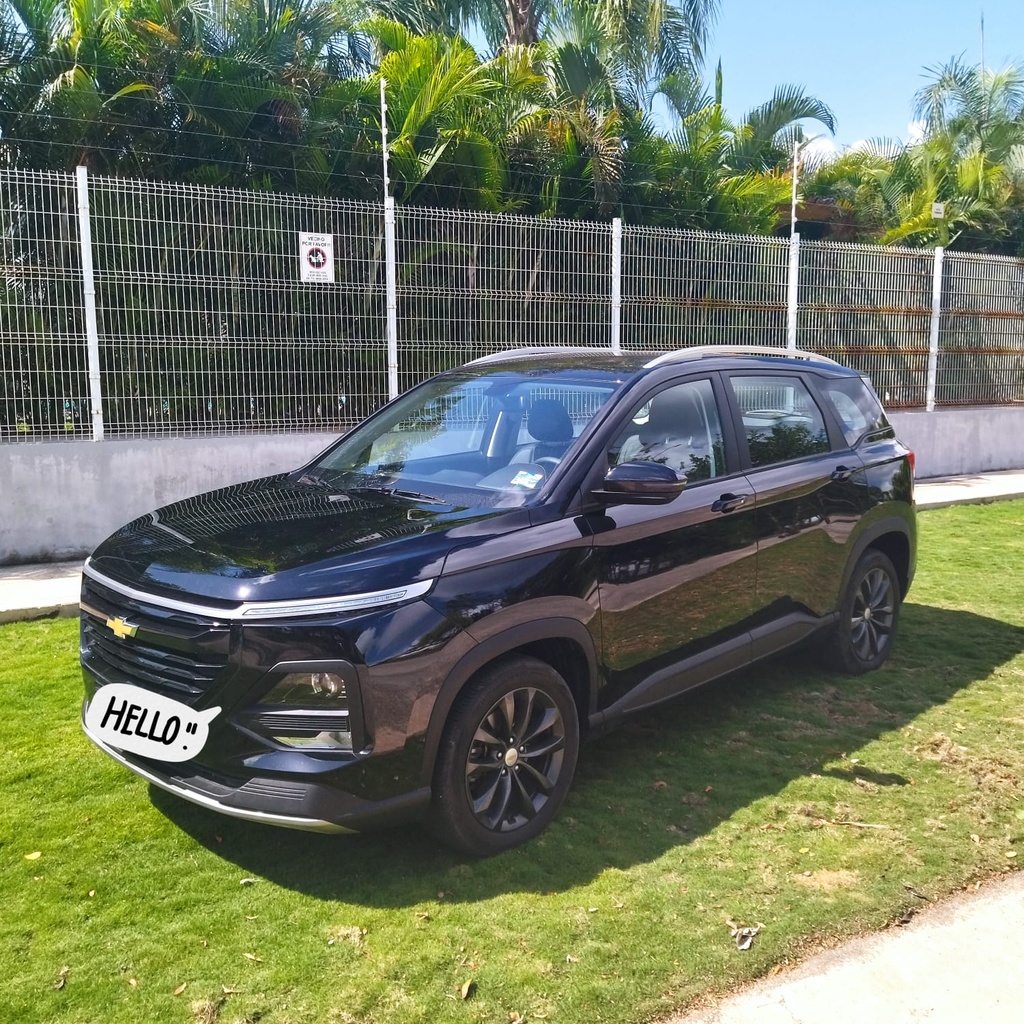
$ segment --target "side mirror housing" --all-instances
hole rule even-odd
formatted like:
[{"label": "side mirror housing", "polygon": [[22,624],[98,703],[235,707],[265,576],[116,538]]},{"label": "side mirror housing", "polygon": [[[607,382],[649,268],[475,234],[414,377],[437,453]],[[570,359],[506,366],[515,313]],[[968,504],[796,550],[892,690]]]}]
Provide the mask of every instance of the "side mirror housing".
[{"label": "side mirror housing", "polygon": [[681,493],[687,482],[685,476],[681,476],[668,466],[656,462],[639,461],[622,463],[609,470],[604,479],[602,487],[592,492],[595,498],[610,502],[642,504],[662,504],[671,501]]}]

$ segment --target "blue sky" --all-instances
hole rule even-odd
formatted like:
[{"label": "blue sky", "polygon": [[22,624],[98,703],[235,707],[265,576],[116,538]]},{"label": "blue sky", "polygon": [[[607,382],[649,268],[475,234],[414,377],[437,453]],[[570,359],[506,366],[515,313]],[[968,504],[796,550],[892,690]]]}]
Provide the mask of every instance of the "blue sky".
[{"label": "blue sky", "polygon": [[837,121],[836,143],[841,148],[863,139],[885,137],[907,140],[915,93],[924,83],[923,70],[962,54],[968,63],[977,64],[981,57],[980,16],[984,9],[986,66],[1004,66],[1008,60],[1024,58],[1024,0],[887,0],[858,0],[848,3],[825,0],[721,0],[721,13],[706,53],[709,88],[719,56],[723,63],[724,105],[734,119],[768,99],[777,83],[798,84],[831,106]]}]

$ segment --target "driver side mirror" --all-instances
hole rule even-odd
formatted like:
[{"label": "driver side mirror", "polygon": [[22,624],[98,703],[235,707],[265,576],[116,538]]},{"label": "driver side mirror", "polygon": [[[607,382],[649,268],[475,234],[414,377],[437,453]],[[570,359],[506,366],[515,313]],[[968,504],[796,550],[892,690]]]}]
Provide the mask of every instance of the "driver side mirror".
[{"label": "driver side mirror", "polygon": [[668,466],[656,462],[638,461],[622,463],[612,468],[605,476],[602,487],[593,491],[593,496],[602,500],[619,503],[642,504],[660,504],[667,503],[679,495],[686,485],[686,477],[678,474]]}]

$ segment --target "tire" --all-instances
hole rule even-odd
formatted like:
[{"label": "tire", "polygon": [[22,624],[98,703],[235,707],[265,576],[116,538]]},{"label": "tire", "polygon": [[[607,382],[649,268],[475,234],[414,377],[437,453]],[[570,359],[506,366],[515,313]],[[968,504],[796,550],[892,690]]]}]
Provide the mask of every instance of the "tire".
[{"label": "tire", "polygon": [[531,840],[543,831],[556,815],[571,785],[579,748],[579,725],[575,701],[564,679],[549,665],[533,657],[515,656],[491,666],[460,695],[453,706],[443,734],[434,773],[432,805],[427,827],[439,840],[461,852],[480,857],[497,854]]},{"label": "tire", "polygon": [[897,628],[901,601],[898,577],[890,559],[879,550],[868,550],[855,566],[841,600],[838,622],[829,645],[828,655],[833,667],[847,674],[855,675],[878,669],[888,657]]}]

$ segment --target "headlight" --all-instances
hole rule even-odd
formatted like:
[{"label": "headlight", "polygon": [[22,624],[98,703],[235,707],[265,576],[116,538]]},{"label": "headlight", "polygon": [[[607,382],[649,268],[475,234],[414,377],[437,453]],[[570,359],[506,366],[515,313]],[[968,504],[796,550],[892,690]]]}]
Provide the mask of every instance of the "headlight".
[{"label": "headlight", "polygon": [[247,724],[257,732],[281,744],[301,749],[340,752],[353,750],[353,696],[344,676],[337,672],[310,671],[289,673],[281,678],[256,706],[252,715],[247,717]]}]

